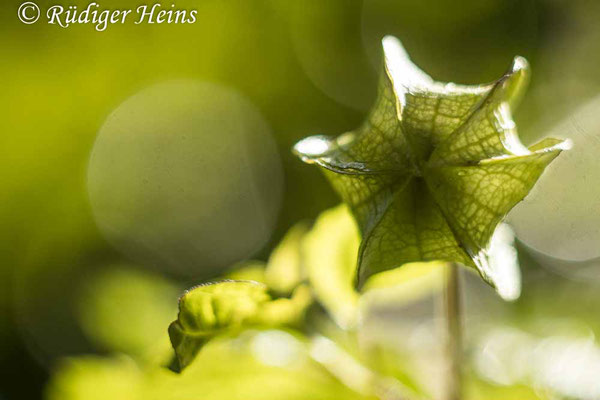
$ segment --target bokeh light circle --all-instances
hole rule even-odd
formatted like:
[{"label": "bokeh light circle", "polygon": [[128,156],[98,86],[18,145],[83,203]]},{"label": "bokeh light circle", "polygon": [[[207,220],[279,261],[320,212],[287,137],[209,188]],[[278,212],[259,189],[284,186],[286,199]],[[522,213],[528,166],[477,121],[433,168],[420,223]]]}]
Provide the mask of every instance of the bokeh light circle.
[{"label": "bokeh light circle", "polygon": [[575,261],[585,261],[600,257],[600,170],[598,166],[598,154],[600,150],[600,96],[587,103],[548,133],[548,137],[560,137],[572,139],[572,148],[562,153],[548,168],[529,196],[510,213],[509,219],[514,228],[519,239],[539,253],[562,260]]},{"label": "bokeh light circle", "polygon": [[237,91],[215,84],[190,80],[183,80],[158,84],[142,91],[123,102],[107,119],[100,130],[91,155],[88,172],[88,190],[93,213],[98,226],[110,243],[135,260],[183,276],[203,276],[214,273],[258,251],[268,240],[274,226],[281,201],[283,181],[280,159],[268,125],[257,109]]},{"label": "bokeh light circle", "polygon": [[293,50],[304,73],[319,90],[335,101],[356,110],[365,111],[369,109],[376,95],[378,69],[372,67],[362,44],[360,30],[360,19],[361,5],[359,1],[335,0],[324,1],[316,0],[309,0],[301,2],[288,2],[290,18],[289,27]]}]

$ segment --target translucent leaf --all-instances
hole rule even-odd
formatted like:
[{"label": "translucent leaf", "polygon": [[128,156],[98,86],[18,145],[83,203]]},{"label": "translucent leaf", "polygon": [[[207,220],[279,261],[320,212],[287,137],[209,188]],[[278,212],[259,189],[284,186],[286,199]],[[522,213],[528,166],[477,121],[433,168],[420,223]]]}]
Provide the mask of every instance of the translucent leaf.
[{"label": "translucent leaf", "polygon": [[279,294],[287,296],[306,279],[301,260],[301,246],[302,240],[308,229],[308,225],[304,223],[298,223],[287,232],[281,241],[272,252],[267,263],[260,261],[248,261],[234,266],[231,271],[226,276],[227,279],[236,280],[251,280],[266,284],[269,289]]},{"label": "translucent leaf", "polygon": [[261,261],[251,260],[234,265],[229,273],[225,275],[225,279],[229,280],[254,281],[266,284],[265,273],[266,264]]},{"label": "translucent leaf", "polygon": [[347,386],[357,392],[365,395],[374,394],[381,398],[399,399],[410,398],[421,398],[421,396],[415,396],[419,390],[417,386],[407,385],[393,377],[381,374],[369,368],[350,353],[330,339],[323,336],[317,335],[311,341],[311,356],[326,368],[342,382]]},{"label": "translucent leaf", "polygon": [[338,325],[344,328],[353,327],[357,321],[357,310],[359,295],[354,288],[356,257],[358,251],[360,239],[357,227],[348,210],[347,206],[341,205],[321,214],[304,240],[302,250],[305,265],[311,286],[318,300],[330,314]]},{"label": "translucent leaf", "polygon": [[49,400],[140,400],[144,399],[143,392],[145,381],[143,372],[133,360],[126,357],[104,358],[93,356],[87,356],[62,361],[45,390],[45,398]]},{"label": "translucent leaf", "polygon": [[224,337],[210,342],[187,369],[180,375],[161,367],[139,368],[133,361],[126,359],[102,357],[78,357],[60,365],[51,378],[46,398],[52,400],[178,400],[191,399],[214,400],[246,400],[250,399],[273,400],[302,400],[309,399],[320,400],[339,399],[344,400],[377,399],[373,396],[365,396],[347,387],[318,363],[311,359],[306,339],[294,331],[270,330],[251,331],[245,332],[234,339]]},{"label": "translucent leaf", "polygon": [[178,360],[180,369],[184,368],[191,363],[201,349],[209,340],[218,335],[227,332],[232,332],[250,326],[268,326],[291,325],[299,323],[303,317],[305,310],[311,302],[311,296],[308,288],[301,286],[296,289],[290,299],[285,298],[272,300],[265,285],[257,282],[249,281],[223,281],[198,286],[189,290],[180,298],[178,319],[169,325],[169,335]]},{"label": "translucent leaf", "polygon": [[294,288],[297,287],[304,278],[302,269],[300,252],[302,240],[308,229],[307,225],[303,223],[299,223],[291,228],[270,255],[265,273],[265,281],[271,289],[284,294],[291,293]]},{"label": "translucent leaf", "polygon": [[490,85],[468,86],[436,82],[412,63],[397,39],[387,36],[383,41],[384,67],[380,82],[378,99],[364,124],[355,131],[345,133],[335,139],[320,135],[304,139],[295,146],[295,152],[306,162],[320,165],[335,189],[352,210],[362,235],[358,258],[357,284],[361,288],[370,276],[408,263],[434,261],[456,262],[476,268],[486,281],[497,288],[496,275],[491,273],[490,244],[496,228],[511,208],[526,196],[549,163],[569,144],[552,138],[528,148],[520,143],[511,114],[522,95],[529,77],[529,69],[525,59],[517,56],[505,75]]},{"label": "translucent leaf", "polygon": [[[409,263],[399,268],[382,272],[371,276],[362,288],[362,293],[357,292],[354,287],[356,260],[359,248],[360,235],[347,205],[340,205],[321,214],[313,227],[305,237],[302,248],[303,260],[314,294],[339,326],[345,329],[354,328],[359,321],[361,314],[368,311],[370,307],[393,301],[396,305],[416,301],[437,291],[442,288],[447,263],[438,261]],[[501,255],[494,264],[494,274],[505,273],[502,278],[503,287],[517,287],[516,294],[520,292],[520,278],[510,228],[501,229],[503,234],[495,241],[494,256]],[[504,265],[507,260],[513,263]]]},{"label": "translucent leaf", "polygon": [[363,288],[364,293],[361,298],[361,307],[369,307],[374,304],[387,303],[392,302],[396,304],[406,303],[418,300],[442,289],[444,280],[447,263],[434,261],[425,263],[419,262],[406,264],[399,268],[387,271],[377,274],[368,279]]}]

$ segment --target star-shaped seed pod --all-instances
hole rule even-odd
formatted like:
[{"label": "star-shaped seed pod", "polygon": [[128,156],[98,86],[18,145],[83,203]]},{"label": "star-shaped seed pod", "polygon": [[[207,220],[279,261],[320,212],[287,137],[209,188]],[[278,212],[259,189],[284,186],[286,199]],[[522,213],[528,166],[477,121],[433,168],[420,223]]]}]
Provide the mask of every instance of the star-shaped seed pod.
[{"label": "star-shaped seed pod", "polygon": [[365,122],[357,129],[334,138],[320,135],[306,138],[295,145],[294,150],[305,162],[320,165],[334,188],[349,206],[358,224],[362,237],[358,258],[357,286],[361,286],[373,274],[399,267],[409,262],[442,260],[476,268],[485,281],[496,287],[496,270],[491,267],[490,254],[491,240],[498,225],[512,208],[527,195],[546,167],[570,143],[556,139],[546,139],[528,148],[520,142],[511,114],[523,93],[529,77],[529,65],[523,57],[516,57],[508,71],[497,81],[487,85],[471,86],[436,82],[412,63],[398,40],[389,36],[383,39],[384,66],[379,85],[377,99]]}]

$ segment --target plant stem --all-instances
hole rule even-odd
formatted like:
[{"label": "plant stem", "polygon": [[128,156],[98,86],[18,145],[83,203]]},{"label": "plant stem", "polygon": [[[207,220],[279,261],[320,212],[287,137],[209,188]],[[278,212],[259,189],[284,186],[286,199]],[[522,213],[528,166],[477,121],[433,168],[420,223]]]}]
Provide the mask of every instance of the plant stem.
[{"label": "plant stem", "polygon": [[459,273],[459,265],[455,263],[451,263],[447,271],[445,286],[444,301],[444,308],[445,316],[447,363],[446,367],[445,396],[445,400],[460,400],[461,396],[461,379],[462,343],[462,330]]}]

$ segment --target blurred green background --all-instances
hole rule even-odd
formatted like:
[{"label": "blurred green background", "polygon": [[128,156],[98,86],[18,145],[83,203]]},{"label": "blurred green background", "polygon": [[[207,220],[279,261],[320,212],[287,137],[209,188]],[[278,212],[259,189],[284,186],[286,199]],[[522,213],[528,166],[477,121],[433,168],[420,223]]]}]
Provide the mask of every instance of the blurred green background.
[{"label": "blurred green background", "polygon": [[[319,212],[339,202],[317,169],[304,166],[290,152],[291,145],[306,135],[320,133],[335,135],[358,126],[373,100],[380,57],[379,42],[386,33],[400,38],[414,61],[437,80],[474,84],[498,79],[516,54],[527,57],[533,68],[532,84],[516,116],[522,140],[528,144],[547,134],[574,139],[573,154],[557,161],[533,195],[509,217],[518,235],[523,278],[523,297],[513,304],[501,303],[487,287],[467,277],[467,318],[486,315],[488,323],[502,326],[506,320],[525,328],[521,338],[573,335],[599,351],[595,335],[600,333],[600,170],[596,155],[600,149],[600,24],[600,2],[579,0],[177,0],[177,8],[198,9],[197,23],[184,25],[112,25],[100,33],[90,25],[74,25],[64,29],[41,21],[27,26],[17,19],[18,1],[9,0],[0,5],[1,91],[0,151],[0,399],[40,399],[51,374],[64,357],[117,352],[161,358],[167,325],[175,316],[177,298],[182,289],[225,272],[232,264],[247,259],[265,259],[288,228],[298,221],[315,218]],[[407,310],[382,310],[370,334],[402,338],[401,315],[410,315],[408,325],[431,321],[431,304],[423,302]],[[478,370],[482,380],[498,385],[511,380],[486,369]],[[577,399],[600,396],[597,378],[589,392],[557,391]],[[100,1],[102,8],[136,8],[140,1]],[[562,359],[599,373],[599,359]],[[122,360],[123,374],[137,372]],[[38,0],[42,11],[55,3]],[[68,2],[83,8],[88,2]]]}]

